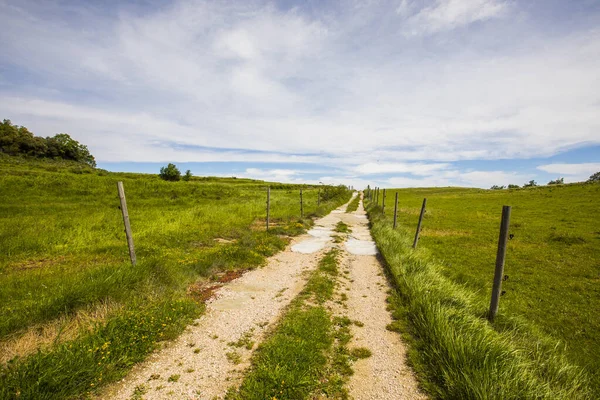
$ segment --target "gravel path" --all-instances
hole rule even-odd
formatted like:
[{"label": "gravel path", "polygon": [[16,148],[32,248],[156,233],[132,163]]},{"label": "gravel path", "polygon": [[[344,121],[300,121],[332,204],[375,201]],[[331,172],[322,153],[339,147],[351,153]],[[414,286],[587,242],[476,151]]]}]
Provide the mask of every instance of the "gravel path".
[{"label": "gravel path", "polygon": [[386,293],[389,287],[383,273],[383,269],[376,257],[376,247],[372,241],[365,212],[361,201],[358,210],[343,219],[345,223],[351,226],[352,232],[349,239],[345,244],[345,249],[349,254],[344,258],[350,272],[345,283],[349,290],[345,292],[348,297],[346,312],[349,318],[362,322],[364,327],[352,326],[351,330],[353,337],[348,348],[365,347],[372,351],[372,357],[358,360],[353,364],[354,373],[348,383],[349,394],[356,400],[419,399],[427,398],[419,391],[416,379],[412,371],[406,364],[406,349],[398,334],[387,330],[386,326],[392,321],[390,314],[386,309]]},{"label": "gravel path", "polygon": [[[104,399],[128,399],[132,398],[157,399],[207,399],[222,398],[229,387],[236,386],[240,383],[253,351],[262,340],[269,327],[277,321],[282,311],[303,288],[306,281],[305,272],[315,269],[324,250],[332,244],[331,232],[345,209],[346,204],[315,223],[315,228],[307,234],[294,239],[286,250],[270,258],[266,267],[250,271],[219,289],[215,297],[208,302],[205,314],[186,330],[179,338],[151,356],[147,361],[135,367],[124,380],[107,388],[100,397]],[[238,342],[237,346],[230,343]]]}]

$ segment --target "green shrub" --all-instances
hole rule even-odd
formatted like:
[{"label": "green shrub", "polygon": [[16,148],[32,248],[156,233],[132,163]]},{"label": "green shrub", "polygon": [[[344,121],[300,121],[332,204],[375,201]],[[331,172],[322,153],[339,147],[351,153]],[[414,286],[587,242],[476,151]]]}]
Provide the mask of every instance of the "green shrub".
[{"label": "green shrub", "polygon": [[165,167],[161,167],[159,175],[161,179],[168,181],[179,181],[181,178],[181,174],[179,170],[174,164],[170,163]]}]

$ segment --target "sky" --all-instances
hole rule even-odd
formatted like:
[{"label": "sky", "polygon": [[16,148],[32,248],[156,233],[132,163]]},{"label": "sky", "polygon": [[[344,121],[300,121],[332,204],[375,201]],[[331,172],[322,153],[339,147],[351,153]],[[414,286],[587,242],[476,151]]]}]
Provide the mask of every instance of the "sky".
[{"label": "sky", "polygon": [[0,0],[0,116],[43,137],[65,132],[88,147],[102,169],[155,173],[169,161],[196,175],[247,177],[275,181],[390,187],[520,185],[533,179],[542,184],[562,176],[566,182],[583,181],[600,169],[600,0],[458,0],[264,1],[134,0],[128,1]]}]

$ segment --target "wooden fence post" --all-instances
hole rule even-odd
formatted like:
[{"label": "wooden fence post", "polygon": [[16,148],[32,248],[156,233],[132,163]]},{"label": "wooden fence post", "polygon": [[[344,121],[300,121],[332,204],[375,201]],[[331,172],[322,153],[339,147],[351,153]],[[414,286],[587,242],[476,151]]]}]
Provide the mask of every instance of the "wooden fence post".
[{"label": "wooden fence post", "polygon": [[427,199],[425,198],[424,198],[418,222],[418,224],[413,244],[413,249],[416,249],[419,238],[420,230],[421,230],[422,220],[425,212]]},{"label": "wooden fence post", "polygon": [[393,220],[393,229],[396,229],[397,225],[397,218],[398,200],[398,192],[396,192],[395,197],[394,217]]},{"label": "wooden fence post", "polygon": [[300,191],[300,207],[301,215],[301,219],[303,219],[303,192],[301,188]]},{"label": "wooden fence post", "polygon": [[501,295],[501,287],[504,274],[504,267],[508,236],[510,219],[511,207],[509,206],[503,206],[498,245],[494,277],[491,300],[489,314],[489,318],[490,322],[494,320],[498,311],[499,305],[499,299]]},{"label": "wooden fence post", "polygon": [[137,265],[136,264],[136,257],[135,252],[130,223],[123,184],[121,181],[117,182],[118,192],[125,229],[130,258],[133,266]]},{"label": "wooden fence post", "polygon": [[385,214],[385,206],[386,194],[386,190],[384,187],[383,191],[382,202],[382,214]]},{"label": "wooden fence post", "polygon": [[266,229],[268,232],[269,228],[270,210],[270,187],[268,187],[267,190],[266,212]]}]

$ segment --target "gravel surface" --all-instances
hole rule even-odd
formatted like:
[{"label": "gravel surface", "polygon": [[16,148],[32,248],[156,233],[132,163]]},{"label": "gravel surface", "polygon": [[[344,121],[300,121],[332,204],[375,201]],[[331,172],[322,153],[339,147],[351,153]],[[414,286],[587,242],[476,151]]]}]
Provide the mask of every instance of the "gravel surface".
[{"label": "gravel surface", "polygon": [[[372,251],[369,255],[362,255],[373,245],[363,207],[362,200],[357,211],[344,218],[344,222],[351,226],[352,232],[350,240],[361,242],[358,250],[347,254],[344,261],[350,272],[345,283],[349,290],[345,292],[348,296],[346,312],[349,318],[362,322],[364,326],[351,326],[353,337],[349,344],[349,348],[362,347],[368,348],[373,356],[358,360],[353,365],[354,372],[348,383],[349,394],[356,400],[376,399],[380,400],[395,399],[423,399],[427,397],[419,391],[417,382],[412,371],[406,364],[406,349],[398,334],[387,330],[386,326],[392,321],[390,314],[386,309],[386,293],[389,287],[383,273],[383,268]],[[354,248],[346,246],[346,250],[357,250]]]},{"label": "gravel surface", "polygon": [[[105,399],[130,399],[136,393],[146,399],[207,399],[222,398],[229,387],[239,385],[254,349],[263,340],[265,333],[278,319],[282,311],[306,284],[306,272],[315,268],[325,248],[333,245],[329,232],[333,229],[345,209],[346,205],[317,221],[312,235],[307,234],[294,239],[286,250],[270,258],[266,267],[250,271],[219,289],[215,297],[208,302],[206,312],[177,339],[149,357],[147,361],[135,367],[124,380],[107,388],[99,397]],[[294,245],[319,239],[319,247],[299,246],[300,252],[293,252]],[[238,347],[230,344],[245,339],[245,343]],[[250,342],[254,342],[251,349],[245,347]]]}]

